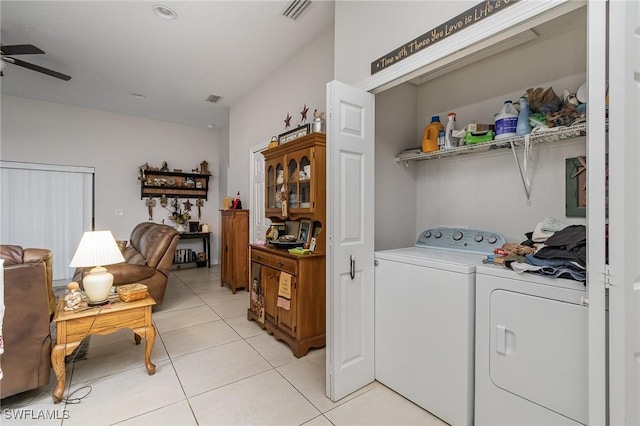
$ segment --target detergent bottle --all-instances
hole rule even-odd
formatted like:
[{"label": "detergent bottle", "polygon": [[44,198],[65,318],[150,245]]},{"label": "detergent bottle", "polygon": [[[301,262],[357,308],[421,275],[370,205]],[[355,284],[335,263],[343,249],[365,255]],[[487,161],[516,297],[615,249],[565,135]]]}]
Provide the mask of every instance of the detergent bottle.
[{"label": "detergent bottle", "polygon": [[440,120],[439,116],[435,115],[437,116],[432,116],[431,123],[425,127],[423,132],[422,145],[422,152],[431,152],[439,150],[438,139],[439,131],[445,129]]},{"label": "detergent bottle", "polygon": [[516,135],[516,130],[518,119],[518,111],[513,105],[511,100],[506,100],[501,110],[495,117],[495,139],[507,138]]}]

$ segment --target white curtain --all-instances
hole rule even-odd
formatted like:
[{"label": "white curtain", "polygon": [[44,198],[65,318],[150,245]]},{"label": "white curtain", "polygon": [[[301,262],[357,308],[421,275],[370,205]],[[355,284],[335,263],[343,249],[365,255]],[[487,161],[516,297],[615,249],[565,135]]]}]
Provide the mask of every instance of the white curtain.
[{"label": "white curtain", "polygon": [[46,248],[52,250],[53,260],[53,280],[72,278],[73,271],[69,264],[84,231],[92,231],[93,203],[93,183],[94,169],[90,167],[64,166],[0,161],[0,243],[19,245],[23,247]]}]

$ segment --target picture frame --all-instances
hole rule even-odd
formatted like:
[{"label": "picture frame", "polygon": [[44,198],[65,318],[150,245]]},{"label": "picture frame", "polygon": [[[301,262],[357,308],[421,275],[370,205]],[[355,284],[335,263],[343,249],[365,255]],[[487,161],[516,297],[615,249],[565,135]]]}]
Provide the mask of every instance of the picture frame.
[{"label": "picture frame", "polygon": [[313,225],[311,220],[300,220],[300,227],[298,237],[298,241],[306,244],[310,242],[313,232]]},{"label": "picture frame", "polygon": [[586,217],[586,169],[581,171],[582,164],[577,157],[565,159],[565,215],[568,217]]},{"label": "picture frame", "polygon": [[298,127],[294,129],[281,134],[278,137],[278,143],[281,145],[292,141],[306,135],[310,134],[310,123],[303,125]]},{"label": "picture frame", "polygon": [[199,221],[190,221],[188,222],[189,228],[189,233],[199,233],[200,231],[200,226]]}]

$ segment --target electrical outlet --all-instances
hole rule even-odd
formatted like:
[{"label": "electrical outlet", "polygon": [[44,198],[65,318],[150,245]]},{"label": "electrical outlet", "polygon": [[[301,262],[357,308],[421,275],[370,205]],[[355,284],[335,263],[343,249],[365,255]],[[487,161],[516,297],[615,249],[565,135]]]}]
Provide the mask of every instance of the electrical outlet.
[{"label": "electrical outlet", "polygon": [[124,216],[124,209],[115,209],[115,216]]}]

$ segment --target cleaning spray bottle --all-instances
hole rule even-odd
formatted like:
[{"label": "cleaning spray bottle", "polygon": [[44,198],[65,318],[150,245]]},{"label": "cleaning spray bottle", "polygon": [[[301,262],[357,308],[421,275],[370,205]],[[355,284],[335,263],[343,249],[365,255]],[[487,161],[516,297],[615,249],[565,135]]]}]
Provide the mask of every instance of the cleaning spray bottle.
[{"label": "cleaning spray bottle", "polygon": [[438,139],[439,131],[445,129],[440,120],[439,116],[435,115],[436,116],[432,116],[431,123],[425,127],[423,134],[422,143],[422,152],[431,152],[439,150]]},{"label": "cleaning spray bottle", "polygon": [[455,122],[456,114],[452,112],[448,114],[448,120],[445,132],[445,149],[451,149],[457,146],[453,139],[452,134],[453,130],[455,130]]}]

